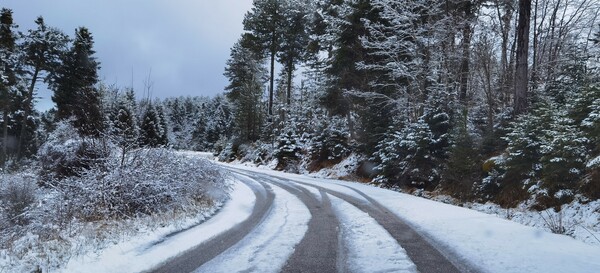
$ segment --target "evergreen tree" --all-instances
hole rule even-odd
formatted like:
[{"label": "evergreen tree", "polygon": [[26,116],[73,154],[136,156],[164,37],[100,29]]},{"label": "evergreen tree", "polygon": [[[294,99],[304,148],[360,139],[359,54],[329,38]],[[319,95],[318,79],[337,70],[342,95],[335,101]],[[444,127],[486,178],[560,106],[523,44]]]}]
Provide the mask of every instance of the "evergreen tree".
[{"label": "evergreen tree", "polygon": [[328,77],[328,82],[326,91],[321,100],[323,104],[333,115],[348,116],[351,111],[351,102],[345,92],[348,91],[363,91],[368,89],[367,85],[369,81],[366,72],[358,69],[357,64],[363,61],[367,58],[367,53],[361,42],[361,37],[369,35],[363,24],[363,19],[368,19],[372,21],[376,21],[377,11],[373,9],[370,0],[353,1],[343,2],[337,5],[338,12],[334,13],[335,17],[326,18],[331,21],[330,31],[336,31],[328,34],[335,37],[331,59],[328,60],[328,66],[326,70]]},{"label": "evergreen tree", "polygon": [[161,104],[157,104],[156,106],[156,110],[158,121],[158,145],[163,146],[169,145],[168,144],[169,134],[169,130],[168,121],[166,117],[164,109]]},{"label": "evergreen tree", "polygon": [[435,141],[429,126],[423,119],[419,119],[416,123],[411,123],[404,127],[401,131],[390,134],[379,144],[373,158],[378,164],[375,169],[379,174],[373,181],[390,186],[396,186],[432,190],[437,186],[440,176],[439,163],[433,154]]},{"label": "evergreen tree", "polygon": [[284,11],[285,12],[281,40],[281,48],[278,57],[278,61],[283,64],[286,77],[286,101],[288,105],[290,105],[292,96],[291,92],[292,86],[293,74],[296,69],[296,65],[305,58],[308,41],[308,33],[306,28],[308,23],[307,18],[306,4],[301,4],[288,1]]},{"label": "evergreen tree", "polygon": [[140,128],[140,134],[139,141],[142,146],[156,147],[161,146],[163,134],[162,136],[161,122],[159,116],[153,103],[150,102],[147,106],[145,111],[142,117]]},{"label": "evergreen tree", "polygon": [[131,96],[133,92],[129,89],[125,94],[121,94],[118,96],[117,101],[109,116],[111,125],[110,130],[111,130],[111,134],[115,139],[116,143],[125,151],[132,148],[137,144],[138,134],[138,121],[137,123],[135,100]]},{"label": "evergreen tree", "polygon": [[93,38],[87,28],[83,27],[76,30],[75,38],[72,46],[68,53],[62,56],[62,66],[58,69],[52,84],[54,91],[52,99],[56,104],[57,108],[57,119],[67,119],[73,117],[74,125],[81,134],[89,136],[97,136],[102,132],[104,125],[104,120],[100,106],[101,101],[99,92],[95,86],[98,81],[97,69],[99,69],[99,65],[94,56],[93,43]]},{"label": "evergreen tree", "polygon": [[[24,95],[24,105],[33,104],[36,84],[42,77],[45,82],[49,82],[54,75],[54,73],[60,65],[60,57],[65,53],[68,41],[68,37],[58,29],[46,26],[43,17],[38,17],[35,22],[37,26],[36,30],[29,30],[28,34],[24,37],[24,41],[22,47],[23,54],[22,61],[25,71],[30,77],[28,90]],[[25,141],[32,138],[27,133],[28,127],[23,125],[21,131],[18,133],[19,137],[19,146],[17,156],[20,158],[22,154],[22,147],[30,145]],[[22,122],[26,123],[30,117],[32,108],[26,107],[22,116]]]},{"label": "evergreen tree", "polygon": [[252,10],[245,15],[243,24],[245,30],[249,32],[248,38],[245,42],[252,45],[250,49],[260,56],[268,55],[270,59],[269,93],[268,106],[268,114],[270,118],[273,114],[274,80],[275,60],[277,55],[281,48],[281,37],[283,32],[284,16],[282,1],[278,0],[254,0]]},{"label": "evergreen tree", "polygon": [[234,45],[231,51],[231,56],[227,63],[225,75],[229,80],[230,84],[226,88],[227,91],[226,96],[233,103],[235,114],[235,125],[237,129],[238,135],[244,141],[254,141],[259,139],[263,122],[263,115],[261,107],[262,85],[263,69],[259,61],[256,57],[249,49],[242,46],[244,39],[243,37],[239,42]]},{"label": "evergreen tree", "polygon": [[4,163],[8,159],[9,137],[8,133],[10,118],[10,109],[14,99],[15,88],[18,82],[17,67],[17,57],[16,46],[17,34],[14,29],[16,26],[13,22],[12,11],[8,9],[4,8],[0,11],[0,106],[2,110],[3,129],[2,148],[2,153],[0,156],[0,163]]},{"label": "evergreen tree", "polygon": [[447,160],[442,174],[441,187],[455,197],[460,199],[463,202],[473,198],[475,193],[475,185],[480,182],[482,172],[481,169],[481,161],[478,150],[474,144],[474,140],[467,130],[466,125],[463,123],[456,127],[452,137],[452,145],[449,150],[449,156]]}]

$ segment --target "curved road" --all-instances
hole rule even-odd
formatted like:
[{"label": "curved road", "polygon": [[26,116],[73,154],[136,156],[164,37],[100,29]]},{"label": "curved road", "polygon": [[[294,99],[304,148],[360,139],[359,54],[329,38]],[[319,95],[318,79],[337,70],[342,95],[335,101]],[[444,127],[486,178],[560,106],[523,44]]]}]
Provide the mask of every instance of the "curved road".
[{"label": "curved road", "polygon": [[[277,187],[298,198],[310,212],[310,218],[306,232],[302,238],[295,246],[279,272],[338,272],[355,271],[348,267],[349,251],[343,242],[346,238],[342,234],[340,224],[344,224],[333,208],[330,197],[339,199],[366,214],[387,232],[395,242],[405,250],[405,254],[414,265],[411,270],[404,272],[414,272],[431,273],[476,272],[472,267],[463,263],[449,251],[445,251],[417,232],[401,219],[364,193],[350,187],[345,190],[334,190],[298,181],[286,180],[260,173],[229,168],[239,180],[249,186],[256,196],[256,204],[250,217],[237,226],[164,263],[150,272],[198,272],[211,271],[200,267],[209,261],[232,248],[261,225],[269,215],[275,213],[272,209],[276,195],[271,187]],[[407,259],[399,256],[398,260]],[[347,194],[352,191],[357,194]]]}]

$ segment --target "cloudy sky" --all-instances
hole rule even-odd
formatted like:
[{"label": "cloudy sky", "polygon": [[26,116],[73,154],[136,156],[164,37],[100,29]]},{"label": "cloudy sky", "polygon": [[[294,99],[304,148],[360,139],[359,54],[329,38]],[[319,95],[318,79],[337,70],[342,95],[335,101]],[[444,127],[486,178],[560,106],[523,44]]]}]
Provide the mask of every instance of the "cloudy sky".
[{"label": "cloudy sky", "polygon": [[[243,15],[252,7],[252,0],[0,0],[0,7],[12,8],[15,21],[23,32],[34,27],[34,19],[41,14],[48,25],[57,27],[72,37],[76,28],[80,26],[88,27],[94,36],[96,55],[101,63],[100,77],[104,82],[122,87],[130,86],[133,78],[133,85],[138,95],[142,96],[145,79],[150,75],[153,89],[152,96],[160,98],[183,95],[204,95],[211,96],[222,92],[228,81],[223,75],[225,63],[229,56],[229,49],[238,38],[243,29],[242,25]],[[39,93],[40,99],[38,107],[42,109],[51,107],[50,92],[41,87]]]}]

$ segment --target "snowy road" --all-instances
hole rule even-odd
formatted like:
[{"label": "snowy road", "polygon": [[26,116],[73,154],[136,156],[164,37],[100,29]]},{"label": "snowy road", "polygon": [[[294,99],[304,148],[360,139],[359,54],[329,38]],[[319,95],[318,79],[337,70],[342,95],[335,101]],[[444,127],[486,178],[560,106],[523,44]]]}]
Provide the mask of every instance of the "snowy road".
[{"label": "snowy road", "polygon": [[363,192],[352,188],[335,186],[325,187],[276,177],[246,170],[232,169],[239,181],[251,187],[257,200],[251,216],[239,225],[164,263],[151,272],[421,272],[463,272],[472,270],[456,259],[451,261],[443,255],[426,240],[403,221]]},{"label": "snowy road", "polygon": [[584,243],[567,236],[549,233],[541,229],[522,225],[496,216],[363,184],[291,174],[244,166],[222,164],[233,172],[236,182],[233,186],[230,200],[212,218],[179,231],[160,230],[137,236],[109,247],[96,254],[73,258],[65,267],[56,271],[65,273],[80,272],[289,272],[489,272],[540,273],[561,272],[600,273],[600,247]]}]

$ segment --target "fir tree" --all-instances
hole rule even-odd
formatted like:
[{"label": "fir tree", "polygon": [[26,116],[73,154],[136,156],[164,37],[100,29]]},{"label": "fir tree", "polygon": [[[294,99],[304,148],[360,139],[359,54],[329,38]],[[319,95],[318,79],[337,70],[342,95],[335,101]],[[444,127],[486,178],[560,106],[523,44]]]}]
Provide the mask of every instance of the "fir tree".
[{"label": "fir tree", "polygon": [[159,116],[154,105],[150,102],[147,106],[145,111],[142,117],[140,128],[140,134],[139,141],[141,146],[157,147],[161,145],[163,136],[162,133],[161,124]]},{"label": "fir tree", "polygon": [[58,69],[55,77],[51,85],[54,90],[54,94],[51,99],[56,103],[58,119],[67,119],[73,117],[74,125],[81,134],[89,136],[97,136],[102,132],[104,125],[103,121],[104,119],[100,107],[100,94],[95,86],[98,81],[97,69],[99,69],[99,65],[94,56],[93,43],[93,38],[87,28],[82,27],[76,30],[76,35],[72,46],[68,53],[62,56],[62,66]]},{"label": "fir tree", "polygon": [[229,80],[230,84],[226,88],[227,92],[226,96],[232,103],[235,109],[235,124],[239,136],[245,141],[254,141],[259,139],[263,123],[263,114],[260,105],[262,93],[262,85],[263,69],[259,61],[256,57],[249,49],[242,46],[244,39],[242,39],[234,45],[231,51],[231,58],[227,61],[227,65],[225,75]]},{"label": "fir tree", "polygon": [[281,0],[254,0],[252,10],[246,14],[243,24],[246,31],[249,31],[249,38],[244,41],[253,46],[249,47],[257,54],[263,56],[268,55],[270,59],[269,93],[268,108],[268,113],[269,117],[273,115],[274,79],[275,62],[276,56],[281,47],[281,38],[283,31],[284,17],[284,13]]},{"label": "fir tree", "polygon": [[[55,72],[61,64],[60,59],[61,55],[65,54],[68,41],[68,37],[59,30],[46,25],[42,17],[38,17],[35,22],[38,28],[29,31],[29,33],[24,37],[24,41],[22,47],[23,54],[22,61],[26,72],[30,77],[28,89],[23,99],[25,105],[33,104],[36,84],[42,77],[45,82],[50,82]],[[19,148],[17,152],[17,157],[21,158],[22,152],[22,147],[31,145],[25,142],[32,137],[27,134],[27,126],[23,126],[19,134]],[[22,122],[25,124],[30,117],[32,108],[25,108],[22,117]]]},{"label": "fir tree", "polygon": [[8,132],[9,128],[10,110],[14,97],[15,90],[14,89],[18,82],[17,67],[16,56],[17,58],[16,46],[17,34],[13,29],[17,27],[13,22],[12,11],[8,9],[4,8],[0,11],[0,106],[2,110],[3,129],[2,148],[2,154],[0,158],[0,163],[4,163],[8,159],[9,137]]}]

